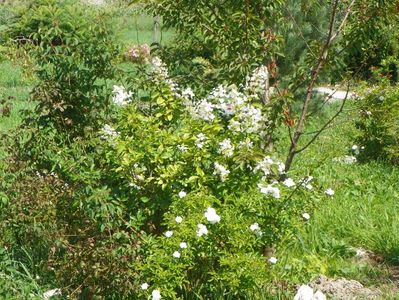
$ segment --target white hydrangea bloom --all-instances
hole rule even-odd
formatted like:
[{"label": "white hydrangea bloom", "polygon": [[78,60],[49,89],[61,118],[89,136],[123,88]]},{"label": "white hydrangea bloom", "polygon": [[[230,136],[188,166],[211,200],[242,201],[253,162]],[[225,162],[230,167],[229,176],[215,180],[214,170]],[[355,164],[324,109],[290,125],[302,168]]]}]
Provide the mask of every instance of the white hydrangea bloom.
[{"label": "white hydrangea bloom", "polygon": [[238,88],[234,85],[227,87],[220,85],[211,92],[208,99],[214,103],[216,103],[216,107],[219,109],[222,114],[227,115],[231,115],[235,113],[237,108],[247,102],[247,97],[237,89]]},{"label": "white hydrangea bloom", "polygon": [[169,77],[169,73],[166,64],[158,57],[153,57],[151,61],[152,67],[152,75],[154,79],[154,81],[158,84],[164,83],[168,85],[174,96],[178,97],[182,97],[178,85]]},{"label": "white hydrangea bloom", "polygon": [[266,122],[264,118],[260,109],[252,105],[246,105],[240,107],[237,112],[234,118],[230,120],[229,129],[238,132],[244,132],[248,134],[259,132],[263,130]]},{"label": "white hydrangea bloom", "polygon": [[227,157],[231,157],[234,153],[234,151],[235,147],[231,144],[231,140],[228,138],[219,143],[220,148],[219,149],[219,153],[224,155]]},{"label": "white hydrangea bloom", "polygon": [[184,89],[181,94],[183,99],[184,98],[188,100],[191,100],[195,98],[195,94],[194,93],[190,87],[189,87],[185,89]]},{"label": "white hydrangea bloom", "polygon": [[215,169],[214,172],[215,175],[219,175],[221,179],[222,182],[224,182],[227,178],[230,173],[231,172],[222,165],[216,162],[214,164]]},{"label": "white hydrangea bloom", "polygon": [[209,223],[214,224],[220,222],[221,218],[218,214],[217,214],[215,209],[209,206],[204,214],[205,217]]},{"label": "white hydrangea bloom", "polygon": [[206,226],[202,224],[198,224],[197,227],[197,236],[200,237],[204,235],[207,235],[208,234],[208,230]]},{"label": "white hydrangea bloom", "polygon": [[116,105],[123,106],[129,103],[132,100],[130,99],[133,95],[133,93],[131,92],[126,91],[124,87],[114,85],[113,87],[113,91],[114,95],[112,100]]},{"label": "white hydrangea bloom", "polygon": [[268,82],[269,78],[269,72],[266,66],[261,66],[257,68],[256,68],[251,75],[247,77],[247,81],[246,84],[245,89],[244,89],[247,94],[253,97],[258,97],[259,94],[263,94],[265,89],[266,83]]}]

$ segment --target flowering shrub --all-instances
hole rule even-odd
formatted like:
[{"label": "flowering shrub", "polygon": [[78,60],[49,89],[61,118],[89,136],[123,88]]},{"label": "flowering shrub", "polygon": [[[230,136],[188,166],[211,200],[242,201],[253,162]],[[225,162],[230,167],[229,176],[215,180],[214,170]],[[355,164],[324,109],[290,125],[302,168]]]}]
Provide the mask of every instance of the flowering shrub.
[{"label": "flowering shrub", "polygon": [[360,116],[357,122],[357,126],[359,130],[359,134],[356,141],[357,145],[362,149],[356,152],[360,160],[376,159],[380,159],[394,163],[399,163],[399,141],[397,137],[397,133],[399,129],[399,123],[397,118],[399,111],[399,90],[397,86],[388,86],[384,85],[373,90],[360,102],[359,106],[360,112]]},{"label": "flowering shrub", "polygon": [[[261,103],[267,69],[263,67],[255,69],[242,86],[221,85],[201,97],[189,87],[183,87],[170,77],[167,66],[157,57],[147,57],[134,68],[135,76],[128,73],[113,87],[107,84],[108,79],[116,80],[111,58],[116,50],[110,42],[112,37],[101,22],[86,33],[84,22],[81,33],[67,30],[40,32],[41,43],[33,53],[39,60],[38,85],[32,95],[39,105],[7,142],[10,163],[1,178],[8,198],[1,202],[0,243],[22,256],[20,248],[35,254],[32,259],[33,273],[44,274],[43,283],[54,279],[64,295],[79,293],[84,300],[95,297],[114,298],[189,298],[198,295],[205,298],[223,297],[258,298],[265,293],[274,265],[279,263],[278,252],[274,253],[282,239],[291,237],[296,228],[311,218],[309,214],[314,197],[312,178],[294,179],[284,173],[284,165],[270,149],[267,140],[277,121],[272,108]],[[63,47],[52,43],[59,35],[66,38]],[[72,22],[72,15],[67,13],[65,18]],[[57,9],[51,6],[43,10]]]},{"label": "flowering shrub", "polygon": [[[159,296],[167,298],[181,297],[197,293],[209,298],[215,293],[246,297],[256,297],[260,287],[266,287],[272,266],[279,260],[266,254],[284,237],[291,234],[296,225],[304,221],[303,215],[311,203],[311,178],[295,180],[284,175],[284,164],[271,154],[267,155],[268,150],[265,138],[272,123],[269,119],[269,110],[258,102],[255,95],[262,92],[256,82],[262,75],[257,68],[245,87],[219,86],[206,97],[198,100],[191,88],[182,88],[169,77],[167,68],[159,58],[153,58],[150,75],[145,80],[151,82],[146,90],[136,94],[120,106],[120,117],[115,124],[105,126],[102,134],[108,132],[110,164],[114,166],[114,173],[123,180],[125,188],[129,188],[133,201],[129,204],[136,215],[130,215],[131,225],[137,230],[144,230],[141,246],[148,253],[134,263],[136,269],[142,270],[139,277],[142,281],[138,289],[142,295],[155,299]],[[115,101],[123,94],[127,99],[130,92],[115,89]],[[152,101],[140,98],[140,94],[150,95]]]}]

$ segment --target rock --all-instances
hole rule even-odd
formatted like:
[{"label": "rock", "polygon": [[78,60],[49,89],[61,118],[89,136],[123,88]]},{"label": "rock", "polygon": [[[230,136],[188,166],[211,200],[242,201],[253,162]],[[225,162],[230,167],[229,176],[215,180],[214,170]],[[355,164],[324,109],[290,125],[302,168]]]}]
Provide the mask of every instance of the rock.
[{"label": "rock", "polygon": [[360,282],[353,280],[348,280],[344,278],[338,279],[330,279],[324,276],[320,276],[320,277],[311,283],[310,285],[313,289],[317,289],[326,294],[334,299],[340,299],[344,300],[355,299],[379,299],[381,296],[381,292],[377,290],[372,290],[363,286]]},{"label": "rock", "polygon": [[313,289],[307,285],[302,285],[298,290],[296,296],[295,294],[294,300],[313,300]]}]

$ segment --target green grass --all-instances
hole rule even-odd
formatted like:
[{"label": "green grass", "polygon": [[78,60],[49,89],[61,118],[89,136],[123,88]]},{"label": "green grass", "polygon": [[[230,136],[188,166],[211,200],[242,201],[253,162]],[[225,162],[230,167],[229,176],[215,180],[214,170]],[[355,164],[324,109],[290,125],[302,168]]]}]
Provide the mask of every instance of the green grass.
[{"label": "green grass", "polygon": [[28,109],[33,107],[33,104],[28,102],[29,94],[32,87],[32,80],[25,78],[23,74],[22,69],[18,64],[10,61],[0,62],[0,68],[2,71],[0,74],[0,100],[6,100],[11,106],[11,116],[4,116],[0,118],[0,130],[8,130],[16,127],[20,123],[21,119],[20,111],[23,109]]},{"label": "green grass", "polygon": [[[392,289],[394,285],[390,279],[390,269],[395,265],[399,265],[399,189],[397,185],[399,181],[399,169],[381,162],[372,161],[362,164],[347,164],[336,162],[333,158],[351,154],[351,150],[356,132],[353,120],[355,115],[350,103],[347,110],[337,121],[334,127],[325,132],[315,143],[304,152],[298,155],[291,173],[306,174],[311,170],[312,174],[315,178],[315,185],[320,186],[322,191],[330,187],[335,191],[335,195],[331,197],[324,197],[313,212],[305,230],[301,232],[297,239],[290,240],[281,251],[288,265],[293,264],[293,273],[286,271],[286,276],[303,283],[320,274],[324,274],[328,276],[344,277],[356,279],[369,286],[380,286],[388,284],[388,290]],[[379,264],[361,262],[354,257],[357,247],[370,250],[383,259],[383,263]],[[327,107],[314,121],[308,123],[308,131],[313,132],[336,110],[336,104]]]},{"label": "green grass", "polygon": [[[115,16],[113,23],[117,30],[117,37],[120,43],[124,45],[138,44],[142,44],[147,43],[149,46],[153,41],[153,36],[154,18],[141,10],[135,7],[130,8],[122,7],[115,11]],[[160,26],[160,44],[163,45],[167,44],[173,40],[174,33],[173,30],[163,28],[162,23]]]}]

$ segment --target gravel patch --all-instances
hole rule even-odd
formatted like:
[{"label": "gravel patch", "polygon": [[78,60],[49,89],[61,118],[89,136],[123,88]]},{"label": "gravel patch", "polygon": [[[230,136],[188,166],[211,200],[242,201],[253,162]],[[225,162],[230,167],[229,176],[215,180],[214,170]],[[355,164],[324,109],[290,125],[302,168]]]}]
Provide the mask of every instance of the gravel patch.
[{"label": "gravel patch", "polygon": [[331,279],[324,276],[320,276],[319,278],[313,281],[310,285],[314,290],[319,290],[325,294],[326,294],[328,299],[346,300],[353,299],[381,299],[382,295],[381,291],[377,290],[373,290],[365,287],[359,282],[355,280],[348,280],[344,278],[338,279]]}]

